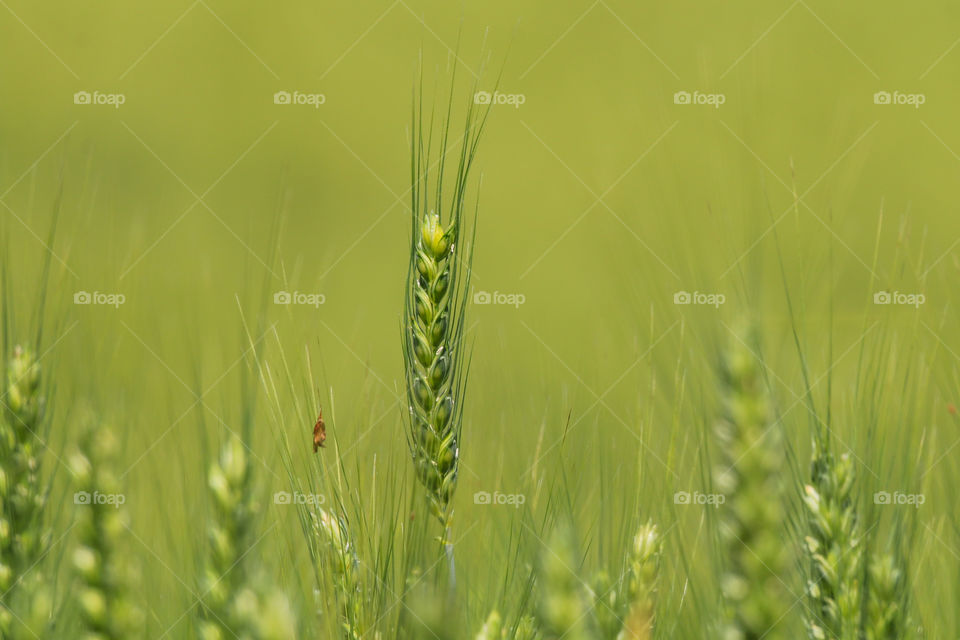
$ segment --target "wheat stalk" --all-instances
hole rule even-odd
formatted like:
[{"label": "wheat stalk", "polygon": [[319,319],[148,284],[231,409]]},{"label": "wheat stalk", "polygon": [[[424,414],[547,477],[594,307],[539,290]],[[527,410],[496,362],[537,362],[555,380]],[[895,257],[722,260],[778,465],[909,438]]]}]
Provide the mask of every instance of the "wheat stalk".
[{"label": "wheat stalk", "polygon": [[453,514],[452,501],[457,481],[464,389],[468,367],[464,359],[464,324],[472,251],[465,246],[465,213],[467,185],[483,122],[475,123],[472,102],[468,109],[453,187],[445,187],[444,180],[450,125],[449,106],[446,124],[442,134],[436,168],[431,167],[433,130],[424,131],[422,107],[415,102],[412,142],[412,213],[411,248],[406,289],[402,344],[405,364],[407,401],[409,412],[407,439],[418,481],[425,487],[431,510],[442,526],[441,543],[448,559],[452,586],[455,580],[451,534]]},{"label": "wheat stalk", "polygon": [[251,468],[244,446],[238,436],[232,436],[224,446],[218,462],[211,466],[208,482],[214,505],[214,516],[209,530],[210,546],[203,577],[204,591],[202,618],[198,624],[202,640],[227,640],[234,637],[256,640],[284,640],[296,636],[296,626],[289,602],[281,592],[265,587],[262,580],[255,580],[248,567],[249,552],[256,542],[254,522],[257,506],[254,499]]},{"label": "wheat stalk", "polygon": [[[81,512],[77,525],[79,543],[73,554],[73,568],[81,584],[78,598],[86,637],[90,640],[121,640],[137,636],[142,628],[143,615],[131,597],[129,587],[135,576],[132,565],[116,550],[128,524],[127,514],[121,505],[119,483],[110,467],[117,449],[112,433],[104,429],[87,431],[80,444],[80,450],[72,456],[71,463],[79,493],[74,495],[87,497],[79,501]],[[112,499],[104,501],[90,499],[98,494]]]},{"label": "wheat stalk", "polygon": [[628,563],[629,574],[627,592],[629,607],[617,640],[648,640],[653,637],[656,607],[656,599],[663,548],[663,540],[655,524],[648,522],[637,533],[634,539]]},{"label": "wheat stalk", "polygon": [[40,481],[41,459],[37,448],[43,444],[39,437],[44,414],[44,399],[42,395],[40,367],[31,351],[17,346],[7,366],[3,415],[0,421],[0,591],[3,595],[3,608],[0,612],[0,634],[3,638],[36,637],[44,632],[52,610],[50,593],[38,564],[49,542],[49,534],[41,520],[47,497]]},{"label": "wheat stalk", "polygon": [[722,417],[716,428],[723,462],[715,475],[717,487],[726,498],[721,513],[720,534],[725,548],[727,565],[722,577],[721,586],[726,605],[723,638],[731,640],[774,640],[785,637],[783,620],[789,610],[789,592],[785,585],[791,563],[783,525],[786,514],[780,472],[785,458],[778,425],[771,423],[772,409],[759,363],[750,345],[756,345],[756,337],[748,329],[744,337],[733,340],[723,361],[722,374],[724,404]]},{"label": "wheat stalk", "polygon": [[819,444],[815,444],[812,468],[812,484],[805,487],[803,501],[807,511],[808,533],[805,539],[805,548],[812,569],[807,590],[811,603],[806,622],[810,637],[816,640],[859,640],[862,603],[863,550],[854,498],[855,476],[852,459],[846,453],[838,458]]}]

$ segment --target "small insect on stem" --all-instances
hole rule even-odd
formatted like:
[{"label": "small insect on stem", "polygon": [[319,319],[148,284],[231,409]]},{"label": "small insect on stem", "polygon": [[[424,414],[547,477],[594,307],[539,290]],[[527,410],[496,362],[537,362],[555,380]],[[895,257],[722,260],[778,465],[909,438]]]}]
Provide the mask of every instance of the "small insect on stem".
[{"label": "small insect on stem", "polygon": [[321,409],[313,429],[313,449],[314,453],[318,452],[319,448],[325,448],[326,430],[322,415],[322,409]]}]

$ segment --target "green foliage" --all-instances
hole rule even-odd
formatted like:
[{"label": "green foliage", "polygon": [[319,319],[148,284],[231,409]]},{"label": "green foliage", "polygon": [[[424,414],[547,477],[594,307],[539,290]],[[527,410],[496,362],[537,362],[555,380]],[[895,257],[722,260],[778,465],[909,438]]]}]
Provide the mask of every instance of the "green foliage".
[{"label": "green foliage", "polygon": [[[17,442],[18,423],[0,415],[0,583],[4,583],[0,624],[15,635],[69,637],[81,624],[80,581],[54,566],[78,542],[71,482],[56,458],[78,441],[74,406],[92,395],[107,400],[125,435],[117,466],[131,490],[130,523],[151,549],[141,548],[148,637],[193,638],[194,591],[220,607],[226,623],[236,609],[293,615],[300,623],[289,637],[326,638],[414,638],[415,613],[431,624],[417,632],[425,639],[473,637],[495,609],[505,638],[535,639],[543,585],[537,574],[543,530],[567,510],[578,534],[571,564],[591,585],[577,588],[590,632],[608,640],[629,620],[631,571],[616,575],[638,514],[654,515],[666,542],[654,593],[655,637],[685,640],[723,637],[710,621],[722,603],[741,634],[760,592],[791,606],[777,634],[851,637],[851,610],[873,637],[960,638],[960,520],[956,507],[960,422],[946,410],[959,404],[955,185],[960,127],[952,113],[957,65],[955,6],[943,0],[911,13],[899,3],[698,4],[564,3],[533,8],[551,16],[517,21],[517,4],[420,2],[320,6],[315,3],[103,5],[96,12],[55,0],[0,8],[5,96],[0,138],[0,222],[4,336],[46,335],[26,350],[43,364],[38,436]],[[193,557],[211,521],[229,538],[235,513],[204,512],[209,430],[191,430],[179,417],[190,408],[236,427],[234,416],[205,406],[241,407],[250,397],[225,382],[236,374],[238,314],[261,302],[247,284],[267,267],[272,291],[323,293],[323,306],[265,304],[269,334],[250,326],[251,345],[302,354],[314,365],[283,395],[274,428],[243,437],[253,467],[279,469],[277,443],[296,454],[295,480],[323,476],[324,510],[348,544],[325,538],[324,519],[306,517],[301,537],[294,510],[253,503],[247,537],[229,555],[247,575],[217,593],[225,563]],[[445,110],[415,120],[414,211],[402,214],[409,61],[421,50],[443,85],[451,67],[464,75],[481,69],[468,52],[482,36],[483,24],[498,58],[512,37],[517,45],[504,66],[504,89],[525,93],[523,105],[492,101],[498,129],[484,135],[484,208],[476,261],[470,263],[471,214],[454,223],[453,191],[477,183],[479,163],[461,180],[459,133],[426,135]],[[717,395],[710,359],[725,332],[718,317],[753,308],[766,345],[761,364],[777,438],[718,447],[709,436]],[[443,315],[467,328],[450,381],[451,418],[440,412],[446,389],[418,404],[397,353],[397,315],[420,326],[416,343],[431,357],[412,377],[425,383],[442,345],[424,319]],[[443,569],[432,546],[418,556],[407,550],[436,533],[446,545],[457,539],[457,597],[417,609],[412,599]],[[441,271],[464,268],[478,289],[523,294],[524,306],[460,306],[439,296]],[[718,509],[672,505],[673,491],[711,487],[717,458],[744,472]],[[433,262],[419,290],[430,314],[398,310],[401,270],[410,248],[412,289],[422,275],[413,259],[417,242]],[[922,75],[923,107],[872,104],[879,83]],[[871,492],[911,487],[900,467],[923,479],[924,506],[869,508]],[[53,265],[45,310],[27,320],[21,303],[35,294],[38,255]],[[811,416],[836,430],[844,448],[814,449],[814,473],[807,472]],[[339,423],[318,455],[308,445],[318,397]],[[123,108],[71,104],[70,93],[97,89],[127,93]],[[70,303],[79,289],[116,291],[127,296],[120,308]],[[878,542],[904,512],[917,524],[897,554]],[[326,91],[324,105],[270,105],[273,91]],[[525,493],[521,508],[471,505],[471,492]],[[286,589],[292,612],[263,595],[254,567],[262,567]],[[726,93],[720,110],[670,100],[679,90]],[[672,303],[679,289],[723,293],[722,307]],[[880,290],[925,294],[925,305],[873,304]],[[64,234],[44,234],[44,215],[62,201]],[[746,549],[771,558],[789,593],[779,589]],[[775,522],[780,556],[749,536]],[[779,283],[770,245],[775,235],[788,239]],[[296,484],[268,473],[260,478],[264,495]],[[419,178],[448,157],[442,189]],[[117,87],[97,86],[100,63],[113,67]],[[785,325],[784,292],[797,307],[793,336]],[[456,398],[455,380],[470,364],[469,394]],[[283,206],[282,234],[268,234],[276,201]],[[2,350],[4,395],[13,348],[6,340]],[[911,454],[906,440],[933,451],[929,460]],[[215,579],[188,579],[216,563]],[[209,607],[201,615],[229,640]],[[918,25],[923,38],[895,37]],[[923,367],[899,376],[914,357]]]}]

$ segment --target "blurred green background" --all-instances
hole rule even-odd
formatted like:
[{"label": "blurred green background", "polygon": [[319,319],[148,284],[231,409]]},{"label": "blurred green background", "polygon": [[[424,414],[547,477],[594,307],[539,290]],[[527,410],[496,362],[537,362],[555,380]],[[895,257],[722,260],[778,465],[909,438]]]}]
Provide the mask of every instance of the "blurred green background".
[{"label": "blurred green background", "polygon": [[[671,508],[670,494],[693,485],[706,416],[678,406],[712,393],[710,368],[731,317],[758,310],[786,407],[802,391],[784,291],[790,291],[813,375],[850,379],[865,328],[879,324],[893,350],[915,339],[937,373],[924,407],[956,399],[958,336],[954,307],[958,266],[960,6],[946,2],[669,2],[288,2],[42,3],[2,0],[0,13],[0,211],[15,278],[13,298],[25,319],[46,250],[54,259],[46,371],[57,380],[59,417],[51,434],[49,469],[71,444],[72,413],[83,405],[108,415],[123,435],[128,501],[151,589],[151,625],[166,630],[189,603],[191,540],[202,539],[204,443],[239,427],[241,375],[250,341],[286,355],[300,372],[308,350],[316,379],[335,436],[363,466],[377,454],[405,456],[400,404],[403,376],[398,336],[407,254],[411,98],[421,58],[428,95],[444,98],[455,67],[457,116],[478,87],[512,96],[522,105],[494,104],[476,168],[482,181],[473,291],[520,295],[524,303],[468,306],[475,353],[462,452],[461,528],[483,536],[485,514],[470,503],[473,491],[527,486],[533,461],[557,447],[570,414],[566,446],[587,504],[607,481],[632,505],[638,459],[654,479],[647,512]],[[285,484],[271,427],[264,422],[252,444],[265,485],[277,491]],[[927,424],[905,425],[901,436],[916,443],[932,428],[955,461],[956,424],[936,410]],[[878,291],[924,293],[922,307],[873,304]],[[279,291],[323,294],[320,307],[271,304]],[[78,291],[123,294],[123,306],[74,305]],[[674,304],[680,291],[723,294],[722,307]],[[75,93],[123,94],[123,105],[75,104]],[[321,105],[274,103],[279,91],[324,96]],[[675,103],[675,93],[723,95],[721,106]],[[924,96],[922,106],[874,102],[883,93]],[[285,425],[307,450],[312,419],[305,410],[302,424]],[[270,532],[295,558],[298,530]],[[60,192],[63,204],[54,243],[45,243]],[[955,556],[956,540],[947,536],[929,552]],[[266,324],[257,321],[264,290],[269,298]],[[931,532],[945,512],[929,507]]]}]

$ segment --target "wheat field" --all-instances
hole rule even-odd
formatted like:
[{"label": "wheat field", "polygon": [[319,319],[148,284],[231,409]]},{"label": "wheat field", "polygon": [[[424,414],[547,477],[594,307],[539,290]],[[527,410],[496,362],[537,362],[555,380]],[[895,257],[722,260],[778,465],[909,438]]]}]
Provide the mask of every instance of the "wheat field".
[{"label": "wheat field", "polygon": [[954,488],[960,480],[960,324],[956,310],[960,254],[960,130],[953,107],[960,101],[960,8],[950,3],[712,3],[384,1],[351,4],[196,1],[79,4],[0,1],[0,639],[650,640],[677,639],[940,640],[960,637],[960,529]]}]

